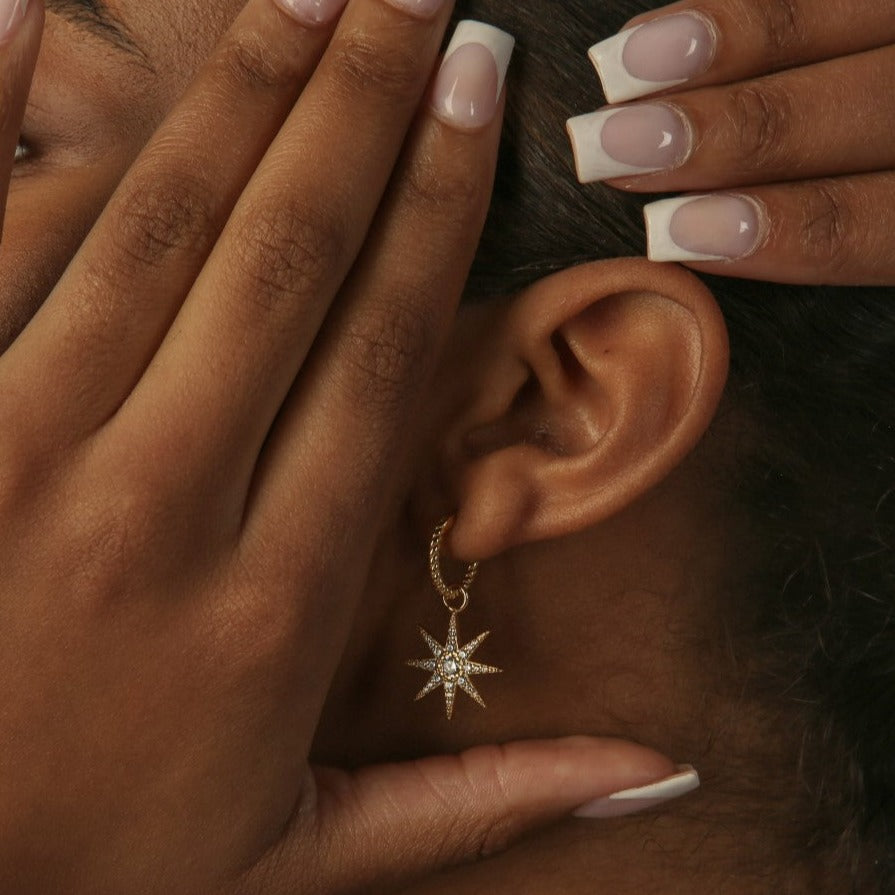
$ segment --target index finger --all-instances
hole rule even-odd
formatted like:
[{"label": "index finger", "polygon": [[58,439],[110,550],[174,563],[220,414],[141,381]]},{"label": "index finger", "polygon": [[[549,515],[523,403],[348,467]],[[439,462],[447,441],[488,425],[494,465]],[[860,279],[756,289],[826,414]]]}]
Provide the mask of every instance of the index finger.
[{"label": "index finger", "polygon": [[607,100],[615,104],[653,93],[735,82],[790,67],[795,67],[885,46],[895,41],[895,17],[890,3],[870,0],[686,0],[633,19],[621,32],[593,46],[589,53],[601,79]]}]

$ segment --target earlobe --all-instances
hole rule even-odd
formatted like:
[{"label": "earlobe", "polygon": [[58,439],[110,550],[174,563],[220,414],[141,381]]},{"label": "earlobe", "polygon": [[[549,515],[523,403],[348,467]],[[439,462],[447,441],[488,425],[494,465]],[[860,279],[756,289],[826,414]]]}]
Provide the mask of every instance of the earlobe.
[{"label": "earlobe", "polygon": [[453,554],[464,559],[485,559],[524,543],[563,536],[596,524],[623,509],[661,481],[695,448],[714,416],[727,376],[728,346],[724,321],[710,292],[697,277],[679,267],[653,264],[639,258],[598,262],[564,271],[530,286],[510,305],[493,349],[483,359],[477,399],[456,422],[465,448],[455,476],[458,512],[450,544]]}]

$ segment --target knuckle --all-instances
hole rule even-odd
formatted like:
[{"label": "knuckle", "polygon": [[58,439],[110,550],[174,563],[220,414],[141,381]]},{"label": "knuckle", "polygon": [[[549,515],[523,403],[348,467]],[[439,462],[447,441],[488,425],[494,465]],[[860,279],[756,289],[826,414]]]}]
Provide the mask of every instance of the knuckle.
[{"label": "knuckle", "polygon": [[326,212],[316,212],[313,207],[286,203],[281,198],[262,202],[245,220],[235,235],[234,261],[240,279],[245,283],[251,305],[248,311],[257,321],[259,311],[265,318],[281,314],[284,320],[294,318],[296,306],[306,305],[330,274],[339,267],[344,252],[345,228],[331,209]]},{"label": "knuckle", "polygon": [[69,533],[67,548],[71,555],[72,593],[77,594],[82,602],[106,605],[119,601],[133,585],[135,564],[142,553],[148,537],[148,531],[146,506],[135,490],[121,488],[112,493],[105,489],[96,489],[91,500],[83,502],[76,528]]},{"label": "knuckle", "polygon": [[433,315],[424,310],[431,305],[431,299],[406,288],[403,292],[394,293],[359,324],[348,329],[345,339],[345,355],[349,362],[348,371],[352,399],[361,406],[378,409],[388,416],[401,404],[406,392],[425,372],[426,358],[431,356],[436,346],[436,326]]},{"label": "knuckle", "polygon": [[210,243],[216,228],[215,204],[208,186],[199,178],[171,167],[166,161],[159,159],[157,163],[149,165],[120,192],[111,205],[108,232],[114,248],[114,257],[127,268],[157,268],[172,256],[184,252],[200,252]]},{"label": "knuckle", "polygon": [[275,49],[272,44],[256,31],[240,30],[226,37],[219,53],[212,64],[220,74],[222,83],[232,92],[261,92],[274,91],[285,88],[294,88],[296,71]]},{"label": "knuckle", "polygon": [[408,101],[415,98],[421,84],[420,61],[410,48],[400,45],[389,47],[388,51],[379,43],[360,31],[350,31],[331,48],[335,68],[341,83],[351,96],[364,95],[376,95],[388,102]]},{"label": "knuckle", "polygon": [[244,589],[231,594],[216,606],[214,617],[203,636],[211,652],[215,653],[228,668],[243,671],[254,669],[269,668],[289,652],[289,640],[294,636],[294,627],[286,623],[284,602],[273,600],[269,593],[262,592],[260,588]]},{"label": "knuckle", "polygon": [[742,174],[751,175],[760,172],[764,175],[784,164],[789,153],[789,142],[790,124],[793,120],[792,102],[786,91],[773,88],[766,84],[746,84],[732,88],[729,99],[730,107],[729,119],[732,125],[736,162]]},{"label": "knuckle", "polygon": [[[475,793],[476,802],[484,801],[490,806],[488,822],[471,830],[473,840],[468,844],[469,853],[480,859],[490,857],[506,848],[516,829],[515,814],[512,810],[512,801],[506,779],[501,769],[505,767],[505,746],[492,745],[478,748],[475,753],[476,768],[465,767],[469,790]],[[467,761],[472,761],[471,754]]]},{"label": "knuckle", "polygon": [[437,216],[437,220],[452,229],[478,219],[483,213],[490,196],[482,177],[478,175],[478,166],[467,166],[463,168],[440,168],[428,160],[409,167],[406,186],[412,205],[428,218]]},{"label": "knuckle", "polygon": [[424,760],[414,764],[424,794],[419,801],[425,801],[432,816],[441,818],[451,830],[451,835],[440,839],[434,846],[435,852],[433,856],[437,864],[446,865],[477,858],[482,844],[482,822],[465,810],[465,806],[473,802],[480,804],[476,799],[478,795],[470,779],[463,780],[463,774],[467,771],[464,756],[459,754],[451,759],[452,764],[456,764],[461,775],[456,781],[445,780],[443,774],[428,766]]},{"label": "knuckle", "polygon": [[806,256],[821,262],[828,271],[834,275],[845,271],[853,261],[856,252],[859,215],[852,206],[852,198],[842,186],[829,183],[820,183],[806,192],[802,217],[801,245]]},{"label": "knuckle", "polygon": [[214,601],[207,639],[231,668],[244,670],[269,668],[294,652],[296,632],[308,623],[307,613],[323,616],[327,610],[325,606],[309,607],[308,602],[295,599],[297,581],[304,593],[326,594],[329,586],[323,560],[313,551],[292,560],[290,568],[279,569],[267,551],[260,553],[246,550],[241,544],[233,558],[231,582],[216,589],[225,596]]},{"label": "knuckle", "polygon": [[798,51],[805,41],[805,26],[799,0],[764,0],[755,7],[765,39],[765,58],[770,61],[773,67],[789,67],[798,57]]}]

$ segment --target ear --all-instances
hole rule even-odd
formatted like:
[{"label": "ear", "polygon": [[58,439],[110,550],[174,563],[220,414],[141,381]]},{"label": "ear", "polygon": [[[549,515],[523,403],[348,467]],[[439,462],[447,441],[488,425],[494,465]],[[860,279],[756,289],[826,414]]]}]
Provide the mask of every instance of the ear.
[{"label": "ear", "polygon": [[563,536],[596,524],[626,507],[668,475],[697,444],[712,420],[726,381],[729,354],[726,327],[713,296],[699,279],[685,269],[631,258],[593,263],[564,271],[530,286],[511,303],[477,362],[474,399],[454,421],[452,475],[458,511],[450,539],[451,552],[460,559],[486,559],[526,542]]}]

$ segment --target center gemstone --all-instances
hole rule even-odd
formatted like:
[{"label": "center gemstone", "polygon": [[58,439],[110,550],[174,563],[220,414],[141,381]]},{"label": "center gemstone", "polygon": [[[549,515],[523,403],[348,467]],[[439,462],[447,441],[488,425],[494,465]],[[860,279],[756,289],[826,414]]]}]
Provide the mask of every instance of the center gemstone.
[{"label": "center gemstone", "polygon": [[455,658],[447,657],[443,662],[443,672],[448,678],[455,677],[459,671],[459,665]]}]

